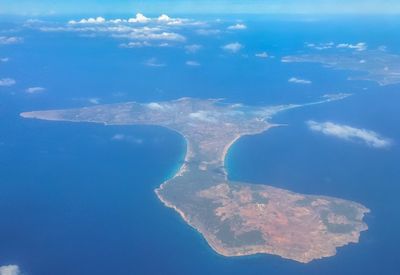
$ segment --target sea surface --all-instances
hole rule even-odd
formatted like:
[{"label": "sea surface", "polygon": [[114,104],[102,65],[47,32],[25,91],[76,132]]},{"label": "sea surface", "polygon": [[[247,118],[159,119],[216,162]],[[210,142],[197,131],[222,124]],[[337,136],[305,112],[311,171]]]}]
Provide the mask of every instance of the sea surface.
[{"label": "sea surface", "polygon": [[[281,56],[306,52],[304,42],[323,43],[331,41],[346,43],[366,42],[371,47],[386,46],[391,52],[400,54],[400,39],[396,35],[400,21],[392,18],[257,18],[239,15],[234,18],[225,18],[226,22],[242,19],[248,30],[211,37],[194,37],[191,42],[206,45],[195,57],[188,57],[181,48],[163,48],[121,49],[115,40],[107,37],[94,38],[68,33],[47,33],[20,27],[27,18],[1,18],[0,29],[9,36],[10,30],[20,28],[16,34],[24,37],[24,43],[10,46],[0,46],[0,56],[9,57],[10,61],[0,64],[0,78],[11,77],[18,81],[13,87],[0,87],[0,265],[16,264],[27,275],[175,274],[400,274],[398,249],[400,242],[399,196],[400,192],[400,84],[382,87],[373,82],[346,80],[353,72],[331,70],[316,64],[284,64],[279,61]],[[19,118],[21,111],[89,106],[95,103],[111,103],[129,101],[147,102],[176,99],[185,96],[204,98],[224,98],[228,101],[256,105],[267,105],[312,102],[324,94],[337,92],[353,93],[351,97],[344,100],[286,111],[272,118],[271,122],[284,124],[259,135],[243,137],[232,146],[226,161],[230,179],[280,187],[300,193],[333,196],[358,202],[372,210],[365,219],[370,229],[361,234],[360,242],[339,248],[336,256],[303,264],[271,255],[259,255],[227,258],[216,254],[197,231],[188,226],[176,212],[165,207],[155,195],[154,189],[178,170],[185,155],[185,142],[179,134],[160,127],[140,126],[106,126],[99,124],[39,121]],[[351,142],[310,131],[305,123],[309,120],[328,121],[373,130],[393,141],[393,146],[383,149],[372,148],[360,142]],[[245,46],[240,54],[228,55],[221,53],[221,45],[238,40]],[[312,80],[312,85],[294,85],[286,80],[294,76]],[[145,67],[143,61],[154,57],[168,65],[162,67]],[[39,94],[27,94],[25,88],[42,85],[47,90]],[[264,60],[253,58],[255,52],[265,51],[274,57]],[[202,65],[192,69],[184,65],[187,58],[196,59]],[[65,21],[72,18],[43,18],[47,20]],[[204,21],[213,19],[198,16]]]}]

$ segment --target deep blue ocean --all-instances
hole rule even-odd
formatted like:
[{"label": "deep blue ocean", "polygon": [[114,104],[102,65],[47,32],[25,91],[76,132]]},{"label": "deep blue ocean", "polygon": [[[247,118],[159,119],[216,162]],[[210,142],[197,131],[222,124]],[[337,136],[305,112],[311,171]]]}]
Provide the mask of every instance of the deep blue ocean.
[{"label": "deep blue ocean", "polygon": [[[0,87],[0,265],[17,264],[26,275],[149,274],[326,274],[400,274],[400,201],[400,85],[380,86],[374,82],[346,80],[353,72],[328,69],[316,64],[285,64],[279,61],[282,56],[306,52],[304,43],[346,42],[350,43],[365,42],[372,48],[384,45],[393,53],[400,54],[399,20],[395,18],[351,17],[336,18],[252,17],[238,15],[225,21],[243,19],[248,28],[242,32],[230,32],[223,35],[191,38],[191,42],[206,46],[194,56],[189,56],[180,48],[156,48],[122,49],[114,39],[107,37],[85,37],[70,33],[49,33],[20,27],[25,18],[1,18],[0,28],[3,34],[9,35],[11,29],[24,38],[24,43],[13,45],[0,45],[0,57],[9,57],[9,62],[0,63],[0,78],[11,77],[18,81],[13,87]],[[106,103],[129,101],[148,102],[174,99],[185,96],[204,98],[225,98],[229,101],[254,105],[310,102],[325,94],[337,92],[354,93],[352,97],[340,101],[296,109],[276,115],[271,122],[286,124],[259,135],[241,138],[232,148],[227,157],[227,166],[231,179],[275,186],[302,193],[332,196],[360,202],[372,211],[365,217],[370,229],[361,234],[360,242],[339,248],[336,256],[303,264],[269,255],[229,258],[218,255],[210,248],[200,234],[190,227],[172,210],[165,207],[155,195],[154,189],[175,172],[183,161],[185,144],[181,136],[164,128],[144,126],[107,126],[84,123],[52,122],[21,119],[18,114],[23,111],[88,106],[95,101]],[[372,148],[356,142],[350,142],[309,131],[306,120],[330,121],[373,130],[394,141],[388,149]],[[221,45],[238,40],[245,46],[239,54],[221,54]],[[286,81],[293,75],[313,80],[312,85],[295,85]],[[145,67],[142,62],[154,57],[168,65],[163,67]],[[24,89],[41,85],[47,89],[41,94],[27,94]],[[276,58],[261,59],[253,58],[254,52],[265,51]],[[196,59],[202,65],[191,69],[184,65],[186,59]],[[66,21],[71,18],[48,18],[44,20]],[[116,135],[127,137],[123,140],[114,139]]]}]

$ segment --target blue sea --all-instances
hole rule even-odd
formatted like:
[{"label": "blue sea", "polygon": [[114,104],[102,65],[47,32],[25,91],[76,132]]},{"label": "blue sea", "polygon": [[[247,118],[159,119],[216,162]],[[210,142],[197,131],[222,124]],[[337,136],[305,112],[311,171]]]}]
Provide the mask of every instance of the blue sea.
[{"label": "blue sea", "polygon": [[[0,57],[9,57],[9,62],[0,63],[0,78],[11,77],[16,80],[16,85],[0,88],[0,265],[16,264],[27,275],[175,274],[400,274],[400,214],[399,196],[400,192],[400,85],[379,86],[375,82],[346,80],[353,72],[328,69],[316,64],[285,64],[279,61],[282,56],[308,52],[303,43],[350,43],[365,42],[372,48],[384,45],[393,53],[400,54],[399,20],[395,18],[361,17],[324,18],[314,17],[258,17],[239,15],[220,19],[227,23],[244,22],[248,28],[243,31],[222,33],[215,36],[190,36],[190,43],[206,45],[194,56],[189,55],[180,47],[148,47],[129,49],[118,47],[118,42],[112,37],[88,37],[69,32],[45,32],[22,26],[27,18],[0,18],[1,35],[17,35],[25,38],[22,44],[0,45]],[[221,257],[211,249],[199,233],[186,224],[176,212],[165,207],[155,195],[154,189],[178,170],[185,155],[185,142],[180,135],[160,127],[140,126],[108,126],[86,123],[53,122],[21,119],[19,112],[35,110],[80,107],[101,103],[132,101],[144,102],[170,100],[186,96],[202,98],[224,98],[228,101],[256,105],[267,105],[311,102],[325,94],[340,92],[354,94],[344,100],[286,111],[273,117],[272,122],[284,124],[259,135],[243,137],[233,145],[227,157],[227,167],[231,179],[280,187],[300,193],[333,196],[359,202],[372,210],[365,219],[370,229],[361,234],[360,242],[339,248],[336,256],[303,264],[271,255],[262,255],[234,258]],[[390,148],[380,149],[310,131],[306,124],[307,120],[328,121],[374,130],[394,142]],[[235,41],[245,45],[239,54],[224,54],[220,46]],[[294,76],[312,80],[312,85],[294,85],[286,80]],[[143,66],[144,61],[154,58],[167,65],[156,67]],[[45,86],[46,91],[36,94],[25,93],[27,87]],[[184,66],[187,59],[196,59],[202,66],[192,67]],[[67,22],[69,18],[40,18],[45,22]],[[254,58],[254,53],[264,51],[271,56],[266,59]],[[218,18],[197,16],[199,20],[212,21]]]}]

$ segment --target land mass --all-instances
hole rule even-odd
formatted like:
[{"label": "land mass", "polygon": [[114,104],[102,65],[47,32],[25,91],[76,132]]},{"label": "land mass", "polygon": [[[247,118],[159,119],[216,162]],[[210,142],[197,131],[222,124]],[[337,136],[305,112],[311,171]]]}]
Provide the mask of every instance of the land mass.
[{"label": "land mass", "polygon": [[[131,125],[135,124],[158,125],[179,132],[186,139],[187,149],[185,160],[177,174],[172,178],[166,181],[155,191],[160,200],[167,206],[176,210],[186,222],[199,231],[215,251],[226,256],[237,256],[261,253],[272,254],[304,263],[317,259],[334,255],[337,247],[358,242],[361,231],[367,230],[367,226],[363,221],[363,216],[370,211],[362,205],[351,201],[331,197],[300,194],[266,185],[230,181],[223,163],[230,146],[241,136],[258,134],[276,126],[268,122],[271,117],[279,111],[305,106],[296,104],[267,107],[252,107],[239,104],[227,104],[218,100],[182,98],[178,100],[143,104],[132,102],[119,104],[101,105],[76,109],[25,112],[20,115],[27,118],[61,121],[90,122],[117,125]],[[344,98],[348,95],[328,95],[319,101],[309,104],[316,104]]]},{"label": "land mass", "polygon": [[282,57],[282,62],[287,63],[319,63],[326,67],[339,70],[349,70],[359,73],[348,78],[351,80],[365,80],[374,81],[383,86],[400,83],[400,55],[391,54],[380,50],[368,50],[366,51],[357,51],[349,53],[338,52],[334,53],[306,54]]}]

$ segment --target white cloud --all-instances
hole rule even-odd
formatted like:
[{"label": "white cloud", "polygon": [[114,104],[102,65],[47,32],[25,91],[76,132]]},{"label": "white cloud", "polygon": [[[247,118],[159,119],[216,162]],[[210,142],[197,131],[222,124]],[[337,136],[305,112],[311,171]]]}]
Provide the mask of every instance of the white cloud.
[{"label": "white cloud", "polygon": [[312,82],[312,81],[304,79],[296,78],[297,77],[292,77],[287,81],[291,83],[302,84],[311,84]]},{"label": "white cloud", "polygon": [[121,42],[120,47],[125,48],[134,48],[149,47],[153,45],[151,44],[147,41],[137,41],[139,42],[134,42],[122,43]]},{"label": "white cloud", "polygon": [[239,23],[234,25],[228,26],[228,28],[226,29],[231,30],[243,30],[247,28],[247,26],[245,24]]},{"label": "white cloud", "polygon": [[151,43],[147,41],[134,41],[136,42],[121,43],[119,46],[122,48],[134,48],[151,47],[167,47],[172,46],[172,45],[166,42],[158,43]]},{"label": "white cloud", "polygon": [[223,46],[222,47],[223,50],[233,53],[237,53],[239,51],[243,48],[243,45],[237,42],[233,42],[235,43],[230,43]]},{"label": "white cloud", "polygon": [[102,99],[99,98],[90,98],[88,99],[89,103],[97,105],[98,104],[100,104],[100,100]]},{"label": "white cloud", "polygon": [[0,275],[21,275],[21,273],[19,267],[16,265],[8,265],[4,266],[1,266],[0,269]]},{"label": "white cloud", "polygon": [[184,47],[187,53],[195,53],[202,49],[203,46],[198,44],[194,44],[190,45],[187,45]]},{"label": "white cloud", "polygon": [[158,21],[170,21],[171,19],[168,15],[164,14],[163,14],[158,17]]},{"label": "white cloud", "polygon": [[147,39],[156,40],[165,40],[174,41],[178,41],[182,42],[186,40],[187,39],[183,36],[177,33],[169,32],[163,32],[161,33],[154,33],[150,34],[146,37]]},{"label": "white cloud", "polygon": [[198,22],[191,22],[187,19],[176,18],[172,18],[165,14],[163,14],[156,18],[151,18],[147,17],[141,13],[137,13],[133,18],[123,19],[119,18],[107,20],[103,17],[89,18],[84,18],[78,21],[74,20],[71,20],[67,23],[71,25],[88,24],[108,24],[137,23],[144,24],[153,23],[159,23],[167,25],[181,25],[185,23],[198,24]]},{"label": "white cloud", "polygon": [[162,42],[164,43],[161,43],[155,46],[160,47],[168,47],[172,45],[166,42]]},{"label": "white cloud", "polygon": [[105,18],[98,16],[100,17],[92,18],[82,19],[79,21],[71,20],[67,23],[72,25],[77,24],[101,24],[106,23],[106,22]]},{"label": "white cloud", "polygon": [[191,66],[200,66],[200,63],[196,61],[194,61],[188,60],[190,61],[186,61],[186,65]]},{"label": "white cloud", "polygon": [[326,94],[322,96],[323,99],[329,102],[330,101],[334,101],[344,99],[353,95],[354,94],[346,93],[336,93],[334,94]]},{"label": "white cloud", "polygon": [[314,131],[320,132],[326,135],[333,136],[345,140],[357,142],[361,142],[371,147],[378,148],[388,148],[392,143],[390,139],[384,138],[374,131],[352,127],[347,125],[337,124],[331,122],[327,122],[321,123],[311,120],[306,122],[310,129]]},{"label": "white cloud", "polygon": [[317,43],[319,44],[311,43],[306,43],[306,46],[313,49],[319,50],[323,50],[335,48],[342,49],[353,49],[359,51],[363,51],[367,49],[367,44],[363,42],[358,43],[356,44],[344,43],[336,44],[332,42],[327,42],[329,43]]},{"label": "white cloud", "polygon": [[0,36],[0,45],[8,45],[21,43],[23,42],[23,38],[14,36]]},{"label": "white cloud", "polygon": [[33,94],[41,93],[45,91],[46,89],[42,87],[29,87],[31,88],[27,88],[26,91],[25,89],[26,93]]},{"label": "white cloud", "polygon": [[295,62],[293,58],[294,57],[288,56],[284,56],[286,57],[282,57],[281,60],[282,63],[288,63]]},{"label": "white cloud", "polygon": [[4,63],[9,61],[9,58],[7,57],[2,57],[4,58],[0,58],[0,62]]},{"label": "white cloud", "polygon": [[147,17],[140,13],[137,13],[135,17],[136,18],[132,18],[128,19],[128,22],[131,23],[146,23],[150,21],[151,19]]},{"label": "white cloud", "polygon": [[141,28],[135,29],[130,32],[122,34],[113,34],[112,36],[116,38],[124,38],[134,40],[148,41],[151,40],[170,41],[179,42],[183,42],[187,39],[182,35],[174,32],[159,32],[159,28],[148,28],[144,27],[146,28]]},{"label": "white cloud", "polygon": [[40,24],[44,22],[45,21],[37,19],[29,18],[31,19],[27,19],[24,23],[24,26],[28,26],[38,24]]},{"label": "white cloud", "polygon": [[[188,19],[172,18],[164,14],[155,18],[149,18],[138,12],[135,17],[126,19],[118,18],[108,20],[102,17],[85,18],[78,20],[70,20],[67,25],[54,24],[45,24],[35,25],[36,28],[45,32],[74,32],[81,36],[89,37],[108,36],[116,39],[125,40],[120,42],[120,47],[130,48],[141,47],[157,47],[174,46],[173,42],[177,43],[186,41],[186,37],[179,32],[185,27],[194,27],[201,26],[202,22]],[[154,43],[151,41],[160,41],[160,43]],[[179,28],[175,27],[179,24]]]},{"label": "white cloud", "polygon": [[255,56],[259,58],[268,58],[268,54],[265,52],[259,52],[261,53],[256,53]]},{"label": "white cloud", "polygon": [[181,24],[182,22],[182,20],[177,18],[172,18],[165,14],[160,15],[157,19],[157,21],[169,24]]},{"label": "white cloud", "polygon": [[152,102],[145,105],[146,106],[150,109],[153,110],[160,110],[165,109],[163,108],[165,107],[160,104],[155,102]]},{"label": "white cloud", "polygon": [[16,84],[16,81],[14,79],[10,78],[2,78],[4,79],[0,79],[0,87],[8,87],[12,86]]},{"label": "white cloud", "polygon": [[205,36],[214,35],[220,34],[221,32],[220,30],[216,29],[200,29],[196,31],[197,34]]},{"label": "white cloud", "polygon": [[327,42],[329,43],[317,43],[319,44],[311,43],[306,43],[306,46],[313,49],[320,50],[330,49],[334,47],[335,45],[335,43],[331,42]]},{"label": "white cloud", "polygon": [[116,18],[118,19],[113,19],[109,20],[110,23],[119,24],[125,22],[125,20],[123,19]]},{"label": "white cloud", "polygon": [[167,65],[163,63],[161,63],[155,58],[151,58],[147,60],[144,63],[144,65],[152,67],[163,67]]},{"label": "white cloud", "polygon": [[363,42],[359,42],[361,43],[353,44],[343,43],[336,45],[337,48],[341,48],[354,49],[358,51],[365,51],[367,48],[367,44]]}]

